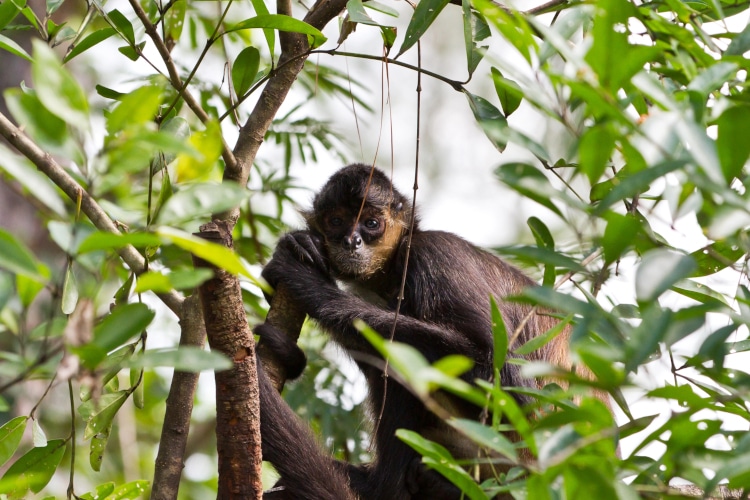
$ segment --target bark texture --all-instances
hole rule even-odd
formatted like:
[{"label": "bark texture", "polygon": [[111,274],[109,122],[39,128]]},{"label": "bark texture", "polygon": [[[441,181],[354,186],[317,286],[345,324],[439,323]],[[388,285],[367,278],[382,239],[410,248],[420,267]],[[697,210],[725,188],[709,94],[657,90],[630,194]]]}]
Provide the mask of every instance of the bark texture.
[{"label": "bark texture", "polygon": [[[234,361],[234,368],[221,372],[215,372],[217,417],[216,425],[217,447],[219,462],[219,481],[217,499],[240,498],[261,498],[262,492],[261,473],[261,445],[259,395],[254,342],[245,314],[238,278],[194,256],[195,267],[211,268],[214,272],[214,277],[203,284],[199,290],[208,341],[212,349],[223,353]],[[230,225],[221,221],[215,221],[202,226],[199,236],[229,248],[233,248]]]},{"label": "bark texture", "polygon": [[[154,487],[150,498],[157,500],[168,500],[177,498],[182,471],[184,467],[185,454],[195,391],[200,373],[175,371],[173,376],[167,401],[158,454],[155,463]],[[192,346],[201,348],[205,345],[206,332],[200,307],[200,301],[196,293],[184,300],[180,322],[181,330],[180,346]]]}]

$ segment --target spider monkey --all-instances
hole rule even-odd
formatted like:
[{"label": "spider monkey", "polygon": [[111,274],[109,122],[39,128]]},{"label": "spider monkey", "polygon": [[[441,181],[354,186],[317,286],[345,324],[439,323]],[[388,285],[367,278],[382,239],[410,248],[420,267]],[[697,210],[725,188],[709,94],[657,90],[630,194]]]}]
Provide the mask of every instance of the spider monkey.
[{"label": "spider monkey", "polygon": [[[352,164],[336,172],[314,198],[312,209],[304,214],[308,229],[283,235],[262,275],[272,287],[283,284],[294,299],[355,361],[367,380],[370,408],[377,416],[383,404],[382,418],[373,437],[375,456],[373,463],[358,467],[338,462],[327,456],[276,392],[261,368],[261,427],[264,459],[274,464],[280,474],[279,488],[265,498],[390,500],[460,498],[460,492],[445,479],[421,465],[421,457],[394,435],[398,428],[413,430],[446,446],[457,458],[477,458],[477,448],[451,430],[404,387],[383,377],[382,366],[370,361],[380,355],[352,324],[357,317],[387,339],[391,335],[403,272],[406,265],[405,285],[393,339],[416,348],[430,363],[450,354],[462,354],[475,362],[464,380],[490,379],[493,369],[493,343],[489,296],[500,298],[518,293],[535,283],[514,266],[448,232],[421,230],[416,220],[409,251],[407,232],[414,210],[408,199],[393,187],[387,175],[365,164]],[[287,374],[300,374],[306,362],[296,344],[266,324],[255,331],[287,364]],[[569,367],[566,332],[527,357]],[[542,314],[532,314],[518,337],[517,346],[553,327],[557,320]],[[532,310],[526,305],[500,301],[499,306],[509,331],[513,331]],[[522,377],[518,364],[505,363],[501,375],[502,385],[540,387],[542,382]],[[456,416],[478,419],[482,410],[464,400],[441,394],[442,400]]]}]

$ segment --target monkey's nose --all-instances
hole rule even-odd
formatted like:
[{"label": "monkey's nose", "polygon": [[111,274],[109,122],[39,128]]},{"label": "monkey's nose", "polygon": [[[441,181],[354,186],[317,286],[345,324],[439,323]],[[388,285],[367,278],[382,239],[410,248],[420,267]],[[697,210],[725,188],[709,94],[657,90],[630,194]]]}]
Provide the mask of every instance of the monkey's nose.
[{"label": "monkey's nose", "polygon": [[345,237],[343,241],[343,245],[345,249],[350,250],[355,250],[359,249],[362,245],[362,237],[357,233]]}]

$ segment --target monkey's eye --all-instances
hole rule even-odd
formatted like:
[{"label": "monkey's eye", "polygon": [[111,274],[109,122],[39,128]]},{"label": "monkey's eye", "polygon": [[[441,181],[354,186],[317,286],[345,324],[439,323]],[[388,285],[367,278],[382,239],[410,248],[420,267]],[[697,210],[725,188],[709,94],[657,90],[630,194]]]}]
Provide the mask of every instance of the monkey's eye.
[{"label": "monkey's eye", "polygon": [[379,226],[379,221],[376,219],[367,219],[364,223],[365,227],[368,229],[377,229]]},{"label": "monkey's eye", "polygon": [[335,227],[341,226],[343,224],[343,220],[341,217],[337,217],[333,216],[335,217],[330,217],[328,220],[329,225]]}]

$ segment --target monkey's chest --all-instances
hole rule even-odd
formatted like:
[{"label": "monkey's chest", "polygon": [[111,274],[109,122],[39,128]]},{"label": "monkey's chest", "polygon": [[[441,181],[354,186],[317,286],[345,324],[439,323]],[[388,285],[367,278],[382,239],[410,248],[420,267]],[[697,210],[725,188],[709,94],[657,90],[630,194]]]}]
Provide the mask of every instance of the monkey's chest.
[{"label": "monkey's chest", "polygon": [[356,281],[346,281],[340,280],[338,283],[341,288],[369,303],[383,309],[388,309],[388,299],[383,297],[375,291],[367,287]]}]

